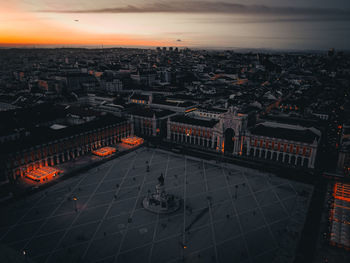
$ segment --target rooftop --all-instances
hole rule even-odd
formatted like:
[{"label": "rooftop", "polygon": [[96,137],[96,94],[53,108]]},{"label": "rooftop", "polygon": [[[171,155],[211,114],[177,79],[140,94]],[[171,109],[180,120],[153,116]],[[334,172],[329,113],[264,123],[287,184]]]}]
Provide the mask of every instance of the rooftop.
[{"label": "rooftop", "polygon": [[313,143],[316,138],[317,141],[320,137],[320,133],[317,129],[311,128],[307,128],[299,126],[294,125],[290,125],[277,123],[265,122],[258,125],[250,130],[251,134],[269,137],[282,139],[300,142],[309,143]]},{"label": "rooftop", "polygon": [[168,110],[154,109],[146,107],[140,107],[136,109],[131,111],[131,114],[144,117],[151,118],[155,115],[156,118],[160,118],[165,117],[170,115],[175,114],[175,112]]},{"label": "rooftop", "polygon": [[176,122],[193,125],[198,126],[208,127],[209,128],[213,128],[219,121],[214,119],[208,120],[200,119],[196,118],[192,118],[184,115],[179,115],[171,118],[171,121]]},{"label": "rooftop", "polygon": [[181,102],[174,102],[161,99],[156,99],[156,98],[152,100],[152,104],[158,104],[171,106],[185,108],[193,106],[195,106],[195,104],[194,103],[189,101]]},{"label": "rooftop", "polygon": [[143,100],[148,101],[149,99],[149,95],[135,94],[134,94],[129,98],[132,99],[139,100]]},{"label": "rooftop", "polygon": [[10,141],[3,144],[0,150],[0,153],[5,154],[38,145],[51,142],[74,135],[96,129],[123,122],[125,119],[110,115],[102,116],[95,120],[81,124],[69,126],[63,129],[52,129],[49,127],[36,127],[31,130],[29,136],[23,137],[16,141]]}]

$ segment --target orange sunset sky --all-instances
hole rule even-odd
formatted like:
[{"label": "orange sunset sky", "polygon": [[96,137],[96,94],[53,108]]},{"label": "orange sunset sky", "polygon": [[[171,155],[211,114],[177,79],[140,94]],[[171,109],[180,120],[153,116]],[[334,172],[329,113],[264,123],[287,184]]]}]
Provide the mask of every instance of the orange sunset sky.
[{"label": "orange sunset sky", "polygon": [[224,47],[274,48],[317,49],[327,49],[331,47],[346,49],[350,43],[350,1],[346,0],[310,0],[306,1],[298,0],[237,0],[233,1],[223,0],[176,0],[170,1],[160,0],[47,0],[3,0],[0,6],[0,46],[33,45],[70,45],[153,46]]},{"label": "orange sunset sky", "polygon": [[[103,44],[108,45],[138,45],[147,46],[170,45],[174,45],[174,39],[159,38],[155,39],[149,36],[141,34],[134,34],[126,32],[127,30],[120,32],[114,32],[107,27],[113,27],[113,23],[106,18],[83,15],[78,16],[73,14],[65,15],[46,14],[39,12],[29,12],[23,8],[26,7],[17,1],[10,1],[0,5],[0,45],[61,45],[99,45]],[[104,23],[108,24],[104,28],[100,25]]]}]

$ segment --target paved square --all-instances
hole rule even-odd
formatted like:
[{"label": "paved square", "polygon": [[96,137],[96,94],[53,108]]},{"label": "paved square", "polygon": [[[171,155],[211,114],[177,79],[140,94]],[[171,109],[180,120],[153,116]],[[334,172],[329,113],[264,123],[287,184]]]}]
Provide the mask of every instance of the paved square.
[{"label": "paved square", "polygon": [[[25,250],[30,258],[37,262],[161,262],[284,262],[292,262],[294,253],[304,221],[312,191],[311,186],[283,179],[270,174],[229,164],[224,164],[147,148],[141,148],[126,155],[108,162],[83,174],[63,181],[48,189],[13,204],[4,210],[0,219],[0,237],[2,242],[18,251]],[[161,173],[165,175],[165,184],[167,191],[182,198],[183,204],[180,210],[170,215],[159,215],[148,212],[141,205],[143,197],[154,188]],[[147,161],[150,166],[150,172],[146,171]],[[79,200],[73,201],[74,195]]]}]

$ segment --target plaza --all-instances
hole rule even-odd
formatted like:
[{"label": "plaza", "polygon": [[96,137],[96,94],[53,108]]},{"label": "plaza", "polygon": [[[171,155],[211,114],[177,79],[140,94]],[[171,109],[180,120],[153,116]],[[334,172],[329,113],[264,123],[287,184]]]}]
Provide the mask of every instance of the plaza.
[{"label": "plaza", "polygon": [[[86,172],[58,183],[49,188],[3,208],[3,215],[0,219],[0,241],[20,253],[24,251],[27,257],[35,262],[231,262],[292,262],[313,190],[312,186],[280,178],[275,175],[239,166],[200,159],[151,148],[142,147],[125,155],[107,162]],[[142,207],[142,200],[153,190],[161,173],[164,177],[166,191],[182,199],[182,207],[175,212],[168,214],[157,214],[149,212]]]}]

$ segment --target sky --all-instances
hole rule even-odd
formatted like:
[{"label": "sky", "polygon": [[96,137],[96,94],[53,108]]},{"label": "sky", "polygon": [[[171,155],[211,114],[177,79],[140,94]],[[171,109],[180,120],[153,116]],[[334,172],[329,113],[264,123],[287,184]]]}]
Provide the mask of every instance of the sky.
[{"label": "sky", "polygon": [[0,46],[36,45],[75,46],[171,46],[201,48],[255,48],[278,49],[311,50],[325,50],[332,48],[346,50],[350,49],[350,0],[344,0],[189,0],[32,0],[7,0],[0,4]]}]

